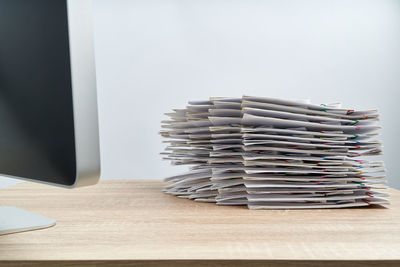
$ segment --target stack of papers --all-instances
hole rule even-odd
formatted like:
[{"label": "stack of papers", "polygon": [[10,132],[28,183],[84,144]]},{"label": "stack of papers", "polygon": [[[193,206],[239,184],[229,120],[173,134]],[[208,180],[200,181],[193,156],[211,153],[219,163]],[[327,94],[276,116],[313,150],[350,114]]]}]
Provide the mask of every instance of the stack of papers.
[{"label": "stack of papers", "polygon": [[280,209],[335,208],[388,204],[388,194],[381,190],[387,188],[384,164],[382,161],[368,161],[364,157],[382,154],[382,143],[377,139],[379,130],[379,115],[377,110],[364,110],[342,109],[339,103],[317,105],[304,101],[292,101],[262,97],[243,96],[242,98],[214,98],[204,101],[192,101],[183,109],[176,109],[166,114],[170,119],[163,121],[161,135],[165,138],[168,145],[162,155],[174,165],[188,165],[191,169],[186,173],[166,178],[164,192],[181,197],[203,202],[214,202],[220,205],[246,205],[251,209]]}]

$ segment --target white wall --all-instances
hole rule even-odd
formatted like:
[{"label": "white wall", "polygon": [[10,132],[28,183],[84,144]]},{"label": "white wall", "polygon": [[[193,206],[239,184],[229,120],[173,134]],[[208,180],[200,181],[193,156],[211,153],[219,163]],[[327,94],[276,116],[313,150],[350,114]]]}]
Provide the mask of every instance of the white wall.
[{"label": "white wall", "polygon": [[378,0],[340,0],[334,1],[288,0],[264,1],[248,0],[185,0],[179,1],[157,0],[95,0],[96,47],[103,179],[133,178],[140,179],[159,179],[179,172],[184,169],[172,166],[161,160],[158,154],[164,147],[158,134],[162,113],[185,105],[188,100],[206,99],[210,96],[241,96],[241,94],[301,99],[308,98],[317,103],[340,101],[348,108],[380,108],[385,157],[390,185],[400,188],[400,178],[396,177],[400,170],[395,154],[400,148],[396,138],[400,129],[398,116],[400,112],[394,108],[400,98],[400,1]]}]

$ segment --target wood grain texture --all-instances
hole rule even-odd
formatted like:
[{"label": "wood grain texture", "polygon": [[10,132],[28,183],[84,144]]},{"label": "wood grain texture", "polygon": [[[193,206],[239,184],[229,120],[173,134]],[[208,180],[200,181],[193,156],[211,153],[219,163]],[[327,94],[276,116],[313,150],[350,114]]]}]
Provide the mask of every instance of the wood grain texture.
[{"label": "wood grain texture", "polygon": [[0,236],[0,265],[9,266],[34,266],[35,262],[42,266],[44,261],[50,264],[57,262],[61,266],[68,266],[85,262],[90,265],[103,266],[109,263],[115,266],[126,266],[131,263],[137,266],[147,261],[153,265],[164,262],[166,266],[188,262],[202,264],[193,260],[201,260],[210,267],[210,260],[222,260],[218,266],[231,266],[229,260],[258,260],[251,263],[270,261],[279,267],[290,261],[300,267],[304,262],[315,263],[321,260],[328,264],[332,261],[354,264],[368,263],[374,266],[384,259],[387,266],[400,264],[400,194],[398,190],[390,189],[392,205],[386,208],[377,207],[319,210],[249,210],[244,207],[229,207],[177,198],[161,192],[162,182],[155,180],[116,180],[112,181],[102,181],[96,186],[71,190],[30,183],[23,183],[0,191],[0,205],[18,207],[57,219],[57,226],[43,230]]}]

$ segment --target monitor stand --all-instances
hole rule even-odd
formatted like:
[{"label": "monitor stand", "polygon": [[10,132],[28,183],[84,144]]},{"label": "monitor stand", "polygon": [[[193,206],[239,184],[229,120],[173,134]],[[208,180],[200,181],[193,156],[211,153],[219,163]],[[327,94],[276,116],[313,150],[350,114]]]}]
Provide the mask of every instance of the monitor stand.
[{"label": "monitor stand", "polygon": [[46,217],[17,208],[13,207],[0,207],[0,235],[2,235],[14,233],[34,230],[46,228],[56,225],[56,220]]}]

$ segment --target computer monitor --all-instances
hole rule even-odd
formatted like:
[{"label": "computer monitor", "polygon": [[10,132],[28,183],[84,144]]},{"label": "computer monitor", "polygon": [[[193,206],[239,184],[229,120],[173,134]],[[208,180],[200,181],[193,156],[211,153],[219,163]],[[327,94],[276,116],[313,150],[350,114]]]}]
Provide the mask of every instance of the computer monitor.
[{"label": "computer monitor", "polygon": [[[91,0],[0,0],[0,175],[14,178],[70,188],[96,184],[100,175],[99,137],[98,128],[95,68],[91,7]],[[54,220],[19,209],[8,207],[0,207],[0,235],[20,231],[48,227],[55,224]]]}]

